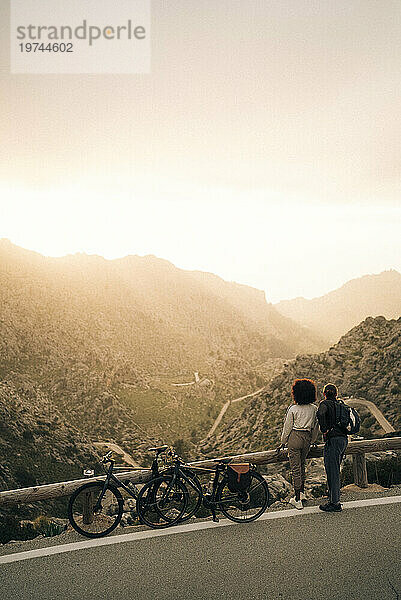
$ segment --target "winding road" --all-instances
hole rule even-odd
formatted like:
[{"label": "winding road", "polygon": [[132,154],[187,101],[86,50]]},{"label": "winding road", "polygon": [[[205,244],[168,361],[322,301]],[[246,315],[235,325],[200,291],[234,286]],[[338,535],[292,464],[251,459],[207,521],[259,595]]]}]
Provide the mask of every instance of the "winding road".
[{"label": "winding road", "polygon": [[115,443],[104,441],[99,442],[93,442],[93,445],[98,448],[105,447],[122,456],[122,458],[127,464],[136,467],[141,466],[136,462],[134,460],[128,453]]},{"label": "winding road", "polygon": [[[386,434],[395,432],[394,428],[386,418],[378,407],[373,402],[363,399],[350,397],[348,398],[344,398],[344,401],[351,406],[354,405],[361,405],[367,408],[375,418]],[[229,406],[233,403],[250,398],[262,392],[265,388],[265,386],[254,392],[226,402],[222,407],[220,412],[213,425],[206,437],[213,435],[221,422]]]},{"label": "winding road", "polygon": [[206,437],[213,435],[216,429],[220,423],[228,408],[232,404],[252,397],[258,394],[264,390],[265,386],[251,393],[237,398],[232,400],[228,400],[223,406],[221,410],[212,427],[208,433]]},{"label": "winding road", "polygon": [[344,401],[351,406],[356,405],[361,405],[365,407],[370,411],[384,431],[385,433],[389,433],[396,432],[394,428],[386,418],[377,406],[372,402],[364,399],[354,398],[345,398]]}]

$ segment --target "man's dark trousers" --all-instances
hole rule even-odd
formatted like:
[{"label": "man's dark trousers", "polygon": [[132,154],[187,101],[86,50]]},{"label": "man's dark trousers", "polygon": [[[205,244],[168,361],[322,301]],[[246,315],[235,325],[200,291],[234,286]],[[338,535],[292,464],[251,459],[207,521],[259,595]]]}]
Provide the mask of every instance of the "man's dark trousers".
[{"label": "man's dark trousers", "polygon": [[340,500],[340,465],[344,455],[348,442],[348,438],[344,436],[337,436],[326,439],[324,450],[324,463],[326,472],[329,491],[329,499],[332,504],[338,504]]}]

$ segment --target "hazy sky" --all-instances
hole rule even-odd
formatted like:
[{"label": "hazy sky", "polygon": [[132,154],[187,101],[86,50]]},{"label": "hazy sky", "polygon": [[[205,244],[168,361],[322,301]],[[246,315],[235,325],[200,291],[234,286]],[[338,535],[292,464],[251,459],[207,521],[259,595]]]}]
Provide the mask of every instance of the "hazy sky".
[{"label": "hazy sky", "polygon": [[8,2],[0,0],[0,142],[0,237],[53,256],[79,250],[111,257],[151,253],[166,258],[181,267],[212,271],[224,277],[265,289],[269,300],[322,294],[355,276],[401,266],[401,5],[400,1],[177,0],[152,2],[152,72],[148,75],[9,75]]}]

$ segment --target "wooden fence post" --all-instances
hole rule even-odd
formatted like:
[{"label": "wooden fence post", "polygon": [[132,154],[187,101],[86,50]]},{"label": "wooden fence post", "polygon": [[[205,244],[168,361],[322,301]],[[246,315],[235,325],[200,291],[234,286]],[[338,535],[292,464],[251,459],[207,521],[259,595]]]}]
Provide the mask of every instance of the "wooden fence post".
[{"label": "wooden fence post", "polygon": [[82,516],[84,525],[85,524],[91,524],[93,521],[93,503],[94,499],[92,491],[86,491],[84,496],[83,509],[83,514]]},{"label": "wooden fence post", "polygon": [[356,453],[352,455],[353,461],[353,469],[354,481],[357,486],[361,488],[368,488],[368,480],[366,462],[366,458],[365,453]]},{"label": "wooden fence post", "polygon": [[[94,496],[93,491],[86,490],[84,493],[82,514],[83,524],[91,524],[93,521],[93,510]],[[94,475],[94,471],[87,468],[84,472],[84,477],[88,478]]]},{"label": "wooden fence post", "polygon": [[[105,482],[105,475],[95,476],[89,476],[92,472],[88,470],[85,475],[88,479],[82,479],[35,486],[27,488],[0,491],[0,507],[35,502],[69,496],[86,482]],[[365,453],[395,451],[401,451],[401,435],[397,437],[350,441],[346,450],[346,456],[356,456],[353,461],[354,481],[360,487],[366,488],[368,484],[366,466]],[[231,461],[250,462],[256,465],[264,465],[276,463],[287,462],[288,458],[287,452],[278,452],[274,450],[269,450],[231,456],[219,457],[219,461],[223,457],[227,462]],[[153,477],[150,469],[131,470],[119,472],[119,477],[126,481],[131,481],[135,483],[146,483]],[[216,458],[211,458],[188,463],[188,466],[207,471],[216,465]],[[323,456],[324,447],[321,443],[319,446],[311,448],[307,458],[319,458]]]}]

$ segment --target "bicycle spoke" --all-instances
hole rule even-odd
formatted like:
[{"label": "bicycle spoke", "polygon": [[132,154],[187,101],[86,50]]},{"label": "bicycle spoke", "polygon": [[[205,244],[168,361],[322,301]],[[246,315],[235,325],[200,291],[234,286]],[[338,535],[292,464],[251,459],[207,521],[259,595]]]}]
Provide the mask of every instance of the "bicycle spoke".
[{"label": "bicycle spoke", "polygon": [[253,472],[252,477],[251,484],[247,491],[241,492],[231,492],[228,488],[226,481],[223,481],[218,488],[216,498],[224,515],[232,520],[240,522],[243,521],[251,521],[257,518],[266,510],[268,503],[269,495],[267,486],[263,478],[260,474]]},{"label": "bicycle spoke", "polygon": [[101,499],[103,485],[94,483],[83,486],[72,495],[69,504],[69,517],[71,525],[80,533],[88,537],[99,537],[108,533],[116,527],[121,520],[122,508],[122,499],[118,491],[112,488],[108,488]]},{"label": "bicycle spoke", "polygon": [[161,477],[148,483],[141,491],[138,497],[137,510],[140,517],[145,524],[155,528],[168,526],[174,524],[183,516],[187,502],[186,489],[181,483],[177,482],[173,483],[171,477]]}]

